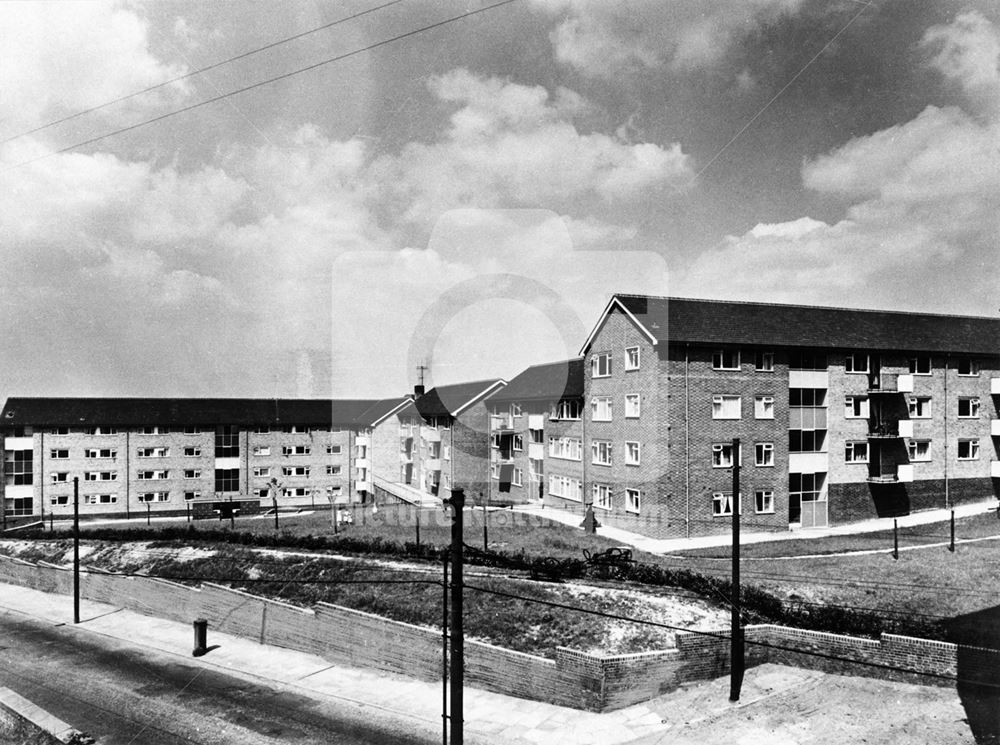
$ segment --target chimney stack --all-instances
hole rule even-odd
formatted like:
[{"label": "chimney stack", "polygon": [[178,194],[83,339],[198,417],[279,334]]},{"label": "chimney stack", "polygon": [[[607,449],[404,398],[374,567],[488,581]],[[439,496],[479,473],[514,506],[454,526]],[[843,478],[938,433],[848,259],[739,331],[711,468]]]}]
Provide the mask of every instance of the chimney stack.
[{"label": "chimney stack", "polygon": [[414,393],[416,397],[422,396],[425,392],[425,388],[423,384],[418,384],[414,386]]}]

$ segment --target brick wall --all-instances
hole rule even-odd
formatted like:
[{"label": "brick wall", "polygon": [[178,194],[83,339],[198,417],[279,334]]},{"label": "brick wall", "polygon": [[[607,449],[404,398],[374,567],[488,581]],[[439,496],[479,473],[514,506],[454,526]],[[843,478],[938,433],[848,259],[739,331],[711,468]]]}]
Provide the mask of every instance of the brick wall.
[{"label": "brick wall", "polygon": [[[195,588],[159,579],[91,573],[81,575],[81,595],[85,598],[184,623],[203,617],[209,621],[209,642],[213,629],[272,645],[312,653],[334,662],[402,674],[429,681],[441,680],[442,652],[440,632],[325,603],[305,609],[207,583]],[[689,682],[720,677],[729,671],[729,641],[725,632],[710,634],[678,633],[674,649],[629,655],[603,656],[562,648],[557,649],[554,661],[467,639],[465,648],[466,682],[469,686],[585,710],[606,711],[646,701]],[[818,669],[836,673],[893,679],[932,685],[953,685],[956,680],[997,683],[1000,676],[1000,650],[982,649],[889,634],[875,640],[760,624],[745,628],[747,667],[769,662]],[[0,581],[65,595],[72,594],[72,573],[65,569],[1,557]]]}]

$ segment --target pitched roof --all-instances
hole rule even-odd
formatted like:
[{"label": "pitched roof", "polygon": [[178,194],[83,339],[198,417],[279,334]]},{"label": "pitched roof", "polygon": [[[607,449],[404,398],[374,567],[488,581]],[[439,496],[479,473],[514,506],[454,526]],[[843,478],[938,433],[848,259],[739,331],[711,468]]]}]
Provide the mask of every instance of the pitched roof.
[{"label": "pitched roof", "polygon": [[736,344],[782,347],[803,347],[994,355],[1000,354],[1000,319],[983,317],[793,305],[643,296],[618,294],[613,297],[583,347],[585,353],[610,312],[622,312],[632,319],[653,343]]},{"label": "pitched roof", "polygon": [[584,391],[584,358],[573,359],[531,366],[515,377],[502,389],[490,397],[490,401],[500,402],[519,401],[556,401],[568,398],[582,398]]},{"label": "pitched roof", "polygon": [[63,426],[115,426],[120,427],[145,426],[213,426],[223,424],[250,426],[293,424],[321,426],[369,426],[378,418],[409,400],[405,397],[396,399],[326,399],[122,398],[9,398],[0,414],[0,426],[28,425],[40,427]]},{"label": "pitched roof", "polygon": [[505,386],[507,382],[502,379],[490,379],[435,387],[418,397],[414,403],[422,417],[441,416],[456,416],[475,403]]}]

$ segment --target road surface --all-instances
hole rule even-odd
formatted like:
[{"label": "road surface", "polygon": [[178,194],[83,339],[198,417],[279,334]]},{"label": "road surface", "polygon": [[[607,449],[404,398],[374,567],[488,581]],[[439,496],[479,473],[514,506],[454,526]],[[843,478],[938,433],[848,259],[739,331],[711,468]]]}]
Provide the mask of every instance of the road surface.
[{"label": "road surface", "polygon": [[103,745],[170,745],[185,743],[251,745],[289,742],[305,745],[323,743],[409,745],[441,742],[440,728],[410,719],[392,719],[383,711],[341,701],[313,699],[288,690],[227,675],[177,657],[142,648],[123,646],[121,642],[63,625],[56,626],[9,611],[0,611],[0,686],[8,687],[72,726],[96,738]]}]

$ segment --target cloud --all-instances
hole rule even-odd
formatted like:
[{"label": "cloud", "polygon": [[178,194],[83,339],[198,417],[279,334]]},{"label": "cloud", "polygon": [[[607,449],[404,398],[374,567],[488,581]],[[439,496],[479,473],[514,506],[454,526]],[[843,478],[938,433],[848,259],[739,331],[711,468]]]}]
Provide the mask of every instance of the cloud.
[{"label": "cloud", "polygon": [[[829,224],[805,216],[783,223],[758,225],[740,236],[728,236],[718,247],[699,258],[687,271],[681,283],[690,293],[709,286],[713,293],[761,300],[802,299],[841,304],[846,293],[854,303],[877,307],[898,304],[956,312],[974,312],[981,297],[996,297],[1000,209],[1000,117],[976,117],[958,108],[929,106],[909,121],[854,139],[802,165],[803,185],[817,194],[850,201],[843,220]],[[974,14],[963,14],[951,24],[928,31],[928,64],[963,82],[993,108],[1000,98],[1000,87],[987,85],[997,52],[991,50],[998,34]],[[926,282],[933,275],[937,292],[929,295]]]},{"label": "cloud", "polygon": [[995,112],[1000,101],[1000,32],[982,15],[974,11],[968,11],[957,16],[951,24],[935,26],[927,30],[922,40],[922,47],[935,52],[929,64],[950,79],[958,82],[973,100]]},{"label": "cloud", "polygon": [[630,144],[617,135],[579,131],[571,119],[589,106],[586,101],[571,91],[559,89],[553,97],[542,86],[528,86],[495,78],[481,78],[461,69],[430,80],[430,90],[443,101],[460,105],[450,118],[450,126],[436,143],[409,143],[398,156],[385,157],[376,167],[376,178],[390,187],[392,195],[403,207],[406,220],[431,220],[447,209],[465,206],[487,208],[502,206],[561,207],[582,196],[597,196],[608,202],[639,197],[649,189],[686,182],[693,176],[688,157],[677,142],[664,147],[653,143]]},{"label": "cloud", "polygon": [[[160,60],[150,50],[147,23],[130,2],[80,2],[53,4],[40,2],[0,2],[0,68],[3,72],[4,104],[0,104],[0,120],[6,137],[58,117],[171,79],[183,73],[185,67]],[[119,117],[173,100],[187,90],[182,82],[101,112],[102,118]]]},{"label": "cloud", "polygon": [[733,38],[752,29],[757,24],[798,10],[805,0],[705,0],[695,3],[670,3],[659,0],[642,0],[626,3],[608,2],[604,0],[535,0],[536,5],[561,19],[550,37],[558,60],[592,76],[613,79],[620,74],[667,65],[674,69],[689,69],[711,65],[719,61]]}]

